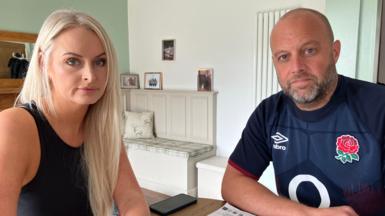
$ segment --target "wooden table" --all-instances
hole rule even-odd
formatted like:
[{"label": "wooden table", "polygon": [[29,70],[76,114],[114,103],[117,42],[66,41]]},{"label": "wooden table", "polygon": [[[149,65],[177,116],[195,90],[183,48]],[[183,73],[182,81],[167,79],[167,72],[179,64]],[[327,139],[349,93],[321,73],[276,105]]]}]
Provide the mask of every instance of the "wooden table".
[{"label": "wooden table", "polygon": [[[189,206],[173,214],[170,215],[173,216],[205,216],[213,212],[221,207],[225,204],[225,202],[221,200],[208,199],[204,198],[198,198],[197,203]],[[145,189],[142,188],[145,198],[149,206],[150,205],[154,203],[165,199],[169,197],[169,196],[156,192]],[[151,212],[151,216],[157,216],[158,214]]]}]

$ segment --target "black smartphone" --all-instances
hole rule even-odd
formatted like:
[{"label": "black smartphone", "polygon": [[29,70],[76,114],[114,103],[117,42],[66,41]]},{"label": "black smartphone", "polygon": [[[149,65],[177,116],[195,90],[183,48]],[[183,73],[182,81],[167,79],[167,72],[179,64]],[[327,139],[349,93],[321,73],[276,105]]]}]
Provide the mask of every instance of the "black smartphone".
[{"label": "black smartphone", "polygon": [[174,196],[150,205],[150,210],[158,214],[163,215],[168,215],[177,211],[185,207],[195,203],[197,202],[197,198],[194,197],[186,194],[179,194]]}]

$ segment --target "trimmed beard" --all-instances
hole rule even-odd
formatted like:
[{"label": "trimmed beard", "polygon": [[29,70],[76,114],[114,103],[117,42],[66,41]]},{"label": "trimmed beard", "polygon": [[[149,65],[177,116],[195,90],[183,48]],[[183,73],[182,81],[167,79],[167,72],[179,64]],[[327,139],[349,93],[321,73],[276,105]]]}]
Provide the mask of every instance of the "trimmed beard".
[{"label": "trimmed beard", "polygon": [[283,89],[284,93],[290,97],[295,103],[300,104],[308,104],[317,101],[322,100],[330,89],[331,85],[335,79],[337,75],[336,70],[336,68],[334,64],[330,63],[328,67],[327,68],[327,73],[324,80],[319,81],[315,76],[311,75],[308,74],[304,75],[305,72],[295,76],[294,79],[300,78],[303,76],[307,76],[309,77],[315,82],[305,94],[299,94],[299,92],[295,89],[291,88],[291,84],[289,80],[287,83],[287,88]]}]

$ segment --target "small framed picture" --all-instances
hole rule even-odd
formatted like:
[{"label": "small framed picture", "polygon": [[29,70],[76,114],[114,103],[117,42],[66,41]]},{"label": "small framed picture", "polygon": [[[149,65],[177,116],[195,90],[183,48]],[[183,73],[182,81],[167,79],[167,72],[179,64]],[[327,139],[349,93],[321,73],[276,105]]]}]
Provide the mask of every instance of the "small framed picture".
[{"label": "small framed picture", "polygon": [[212,90],[213,80],[213,69],[211,68],[200,68],[199,70],[198,68],[197,86],[197,90],[200,91],[210,91]]},{"label": "small framed picture", "polygon": [[121,88],[128,89],[138,89],[139,87],[139,75],[137,74],[122,74],[121,73],[120,78],[121,83],[120,81]]},{"label": "small framed picture", "polygon": [[175,60],[175,41],[174,39],[171,39],[167,40],[162,40],[162,60],[167,61],[171,61]]},{"label": "small framed picture", "polygon": [[154,89],[161,90],[162,88],[162,72],[145,72],[144,75],[144,88],[147,89]]}]

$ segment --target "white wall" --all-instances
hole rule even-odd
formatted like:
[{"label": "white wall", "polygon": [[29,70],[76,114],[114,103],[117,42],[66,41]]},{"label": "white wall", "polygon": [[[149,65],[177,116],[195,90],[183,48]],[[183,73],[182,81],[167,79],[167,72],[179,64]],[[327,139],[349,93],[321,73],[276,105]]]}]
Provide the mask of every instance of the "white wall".
[{"label": "white wall", "polygon": [[[143,86],[143,72],[163,71],[165,89],[196,89],[197,81],[197,69],[201,67],[214,67],[214,89],[218,91],[217,112],[217,155],[229,156],[237,143],[248,117],[255,108],[255,62],[256,12],[276,8],[285,8],[299,6],[314,8],[321,11],[325,11],[325,0],[274,0],[268,1],[260,0],[153,0],[128,0],[129,47],[130,61],[130,72],[140,74],[141,80],[141,86]],[[165,62],[161,60],[161,39],[176,39],[176,60],[172,62]]]}]

